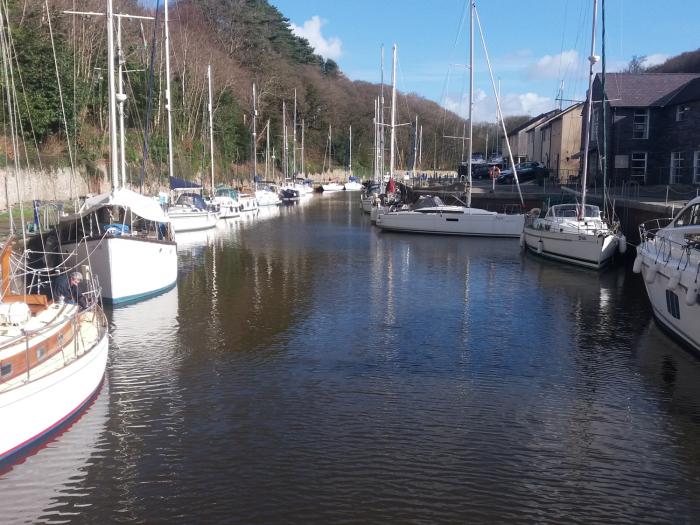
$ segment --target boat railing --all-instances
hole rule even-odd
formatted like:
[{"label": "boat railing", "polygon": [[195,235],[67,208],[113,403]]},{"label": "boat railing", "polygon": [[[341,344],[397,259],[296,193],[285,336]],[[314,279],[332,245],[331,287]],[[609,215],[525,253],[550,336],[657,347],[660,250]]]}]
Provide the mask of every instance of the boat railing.
[{"label": "boat railing", "polygon": [[[20,334],[4,342],[0,347],[0,352],[6,349],[23,343],[24,348],[23,357],[19,357],[19,352],[13,361],[5,360],[13,365],[21,373],[10,373],[5,377],[0,377],[0,385],[21,375],[25,377],[25,382],[31,380],[32,369],[46,360],[60,353],[63,355],[64,365],[68,364],[86,353],[107,334],[108,322],[103,310],[98,301],[94,301],[89,305],[60,320],[60,326],[71,326],[72,337],[64,342],[62,330],[56,334],[54,348],[48,347],[52,338],[48,338],[40,343],[31,341],[57,328],[56,322],[50,322],[39,328],[31,330],[22,329]],[[39,355],[39,351],[44,351],[43,355]],[[0,364],[5,365],[4,361]]]},{"label": "boat railing", "polygon": [[[671,260],[676,264],[677,268],[682,270],[688,267],[691,262],[691,256],[698,251],[700,247],[697,242],[690,241],[684,238],[682,241],[669,235],[659,235],[659,233],[675,219],[671,218],[663,218],[650,220],[643,223],[639,226],[640,242],[642,248],[654,256],[654,263],[659,263],[668,264]],[[698,271],[700,271],[700,260],[698,266]]]}]

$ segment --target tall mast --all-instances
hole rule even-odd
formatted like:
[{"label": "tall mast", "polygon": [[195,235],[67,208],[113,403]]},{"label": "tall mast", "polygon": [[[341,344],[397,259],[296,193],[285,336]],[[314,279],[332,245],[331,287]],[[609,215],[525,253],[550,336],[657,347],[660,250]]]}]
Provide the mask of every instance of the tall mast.
[{"label": "tall mast", "polygon": [[586,200],[586,188],[588,169],[588,153],[590,142],[590,129],[592,106],[592,90],[594,74],[593,69],[595,64],[601,58],[595,55],[596,20],[597,18],[597,0],[593,1],[593,17],[591,43],[591,53],[589,59],[589,77],[587,99],[586,105],[585,132],[583,154],[582,180],[581,203],[579,214],[579,219],[583,219]]},{"label": "tall mast", "polygon": [[329,142],[329,172],[332,173],[332,127],[330,123],[329,124],[329,134],[328,138]]},{"label": "tall mast", "polygon": [[172,135],[171,95],[170,90],[170,59],[169,36],[169,27],[168,4],[169,0],[164,0],[164,15],[165,57],[166,71],[165,94],[165,106],[167,118],[168,144],[168,171],[169,177],[173,177],[173,158]]},{"label": "tall mast", "polygon": [[394,179],[395,149],[395,130],[396,108],[396,61],[397,47],[394,43],[392,53],[392,95],[391,116],[390,139],[390,180]]},{"label": "tall mast", "polygon": [[270,121],[268,118],[266,126],[266,143],[265,166],[265,176],[266,180],[270,180],[269,171],[269,166],[270,144]]},{"label": "tall mast", "polygon": [[208,65],[207,73],[208,83],[208,106],[209,128],[210,150],[211,178],[211,195],[214,195],[215,182],[214,181],[215,170],[214,163],[214,152],[213,129],[213,118],[212,95],[211,65]]},{"label": "tall mast", "polygon": [[286,113],[286,104],[284,100],[283,103],[282,109],[283,137],[283,176],[285,180],[288,176],[288,147],[287,136]]},{"label": "tall mast", "polygon": [[304,177],[305,177],[304,159],[304,119],[302,119],[301,124],[301,172]]},{"label": "tall mast", "polygon": [[475,5],[474,0],[470,0],[469,57],[469,106],[468,110],[469,128],[468,159],[467,180],[469,188],[467,194],[466,203],[467,207],[471,207],[472,179],[473,133],[473,100],[474,78],[474,13]]},{"label": "tall mast", "polygon": [[350,124],[349,129],[349,163],[348,167],[349,175],[353,174],[352,173],[352,127]]},{"label": "tall mast", "polygon": [[419,140],[418,163],[419,169],[422,165],[422,156],[423,128],[422,124],[420,125]]},{"label": "tall mast", "polygon": [[125,148],[125,123],[124,106],[126,99],[123,87],[123,74],[124,58],[122,46],[122,21],[120,16],[117,16],[117,52],[118,74],[118,92],[116,96],[118,104],[119,126],[120,167],[121,179],[121,186],[126,187],[126,171]]},{"label": "tall mast", "polygon": [[113,188],[118,188],[119,182],[117,132],[117,119],[116,96],[114,69],[115,59],[114,44],[114,33],[113,22],[114,16],[112,0],[107,0],[107,34],[108,56],[107,66],[108,72],[108,96],[110,136],[110,163],[112,182]]},{"label": "tall mast", "polygon": [[253,168],[254,184],[258,183],[257,182],[257,132],[256,128],[257,122],[257,109],[256,90],[256,86],[254,82],[253,84],[253,127],[252,133],[253,147]]},{"label": "tall mast", "polygon": [[[601,110],[602,134],[603,150],[602,161],[603,183],[603,214],[607,217],[607,129],[606,106],[606,91],[605,87],[606,67],[606,33],[605,10],[605,0],[601,0],[601,19],[602,25],[601,48],[602,61],[601,82]],[[614,214],[614,208],[612,208],[610,217],[612,221]]]},{"label": "tall mast", "polygon": [[296,173],[296,153],[297,131],[297,95],[296,87],[294,90],[294,97],[293,120],[293,136],[292,143],[293,141],[292,158],[292,175],[294,176]]},{"label": "tall mast", "polygon": [[379,165],[380,154],[379,137],[379,98],[375,98],[374,103],[374,147],[375,151],[374,158],[374,181],[377,182],[379,181],[380,168]]},{"label": "tall mast", "polygon": [[416,115],[414,133],[414,146],[413,151],[412,174],[412,178],[416,179],[415,178],[416,167],[418,147],[418,115]]},{"label": "tall mast", "polygon": [[380,180],[382,180],[384,176],[384,170],[385,140],[384,117],[384,46],[383,43],[381,47],[380,66],[380,82],[379,109],[378,107],[379,115],[378,123],[379,129],[379,166]]}]

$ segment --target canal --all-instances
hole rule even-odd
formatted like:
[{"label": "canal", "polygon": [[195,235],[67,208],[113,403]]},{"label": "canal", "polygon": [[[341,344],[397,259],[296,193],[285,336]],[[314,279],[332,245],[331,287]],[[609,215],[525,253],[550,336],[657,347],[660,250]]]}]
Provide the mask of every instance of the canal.
[{"label": "canal", "polygon": [[256,216],[221,222],[215,231],[180,236],[178,287],[158,297],[109,312],[113,337],[103,390],[86,413],[59,437],[0,477],[0,523],[484,523],[523,522],[570,523],[698,523],[700,517],[700,361],[669,339],[653,322],[641,278],[620,266],[599,274],[543,261],[521,252],[517,240],[474,239],[380,233],[360,211],[357,194],[315,195],[303,204],[263,210]]}]

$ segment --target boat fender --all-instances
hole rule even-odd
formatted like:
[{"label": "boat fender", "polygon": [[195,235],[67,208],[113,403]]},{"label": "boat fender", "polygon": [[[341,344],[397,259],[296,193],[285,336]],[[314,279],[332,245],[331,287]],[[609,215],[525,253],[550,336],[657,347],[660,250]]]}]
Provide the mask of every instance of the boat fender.
[{"label": "boat fender", "polygon": [[681,276],[681,271],[678,269],[671,269],[670,272],[669,279],[666,286],[666,290],[673,290],[677,287],[680,282]]},{"label": "boat fender", "polygon": [[520,247],[523,248],[525,247],[525,237],[524,232],[521,232],[520,239]]},{"label": "boat fender", "polygon": [[634,261],[633,268],[633,272],[638,274],[641,273],[643,266],[643,262],[644,258],[642,254],[640,253],[639,252]]},{"label": "boat fender", "polygon": [[693,283],[692,285],[688,286],[685,299],[685,303],[689,306],[693,306],[697,301],[698,291],[698,287],[697,283]]},{"label": "boat fender", "polygon": [[540,238],[538,241],[537,248],[537,252],[538,254],[542,254],[543,252],[543,242]]},{"label": "boat fender", "polygon": [[654,281],[656,277],[657,269],[657,264],[653,263],[651,263],[647,268],[645,272],[645,280],[648,284],[652,284]]},{"label": "boat fender", "polygon": [[619,238],[618,248],[620,254],[624,254],[625,253],[627,249],[627,245],[626,236],[621,234]]}]

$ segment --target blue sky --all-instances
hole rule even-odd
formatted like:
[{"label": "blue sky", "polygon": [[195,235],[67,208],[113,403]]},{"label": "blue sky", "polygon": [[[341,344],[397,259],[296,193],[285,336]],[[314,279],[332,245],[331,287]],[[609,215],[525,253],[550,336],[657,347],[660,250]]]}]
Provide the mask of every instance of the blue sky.
[{"label": "blue sky", "polygon": [[[466,74],[468,25],[465,16],[466,0],[269,0],[289,19],[297,33],[307,37],[318,53],[335,60],[348,77],[354,80],[379,81],[380,45],[385,44],[385,78],[390,81],[391,43],[398,45],[398,88],[406,92],[415,92],[462,114],[466,112]],[[563,79],[565,100],[583,98],[587,84],[586,58],[590,51],[592,0],[477,0],[477,6],[495,77],[500,78],[501,99],[505,114],[536,114],[555,107],[555,99]],[[700,47],[698,35],[700,4],[697,0],[606,0],[607,45],[606,56],[609,71],[625,67],[633,55],[646,55],[653,64],[671,56]],[[495,120],[495,101],[477,28],[475,43],[475,120]],[[600,34],[596,51],[600,55]]]}]

